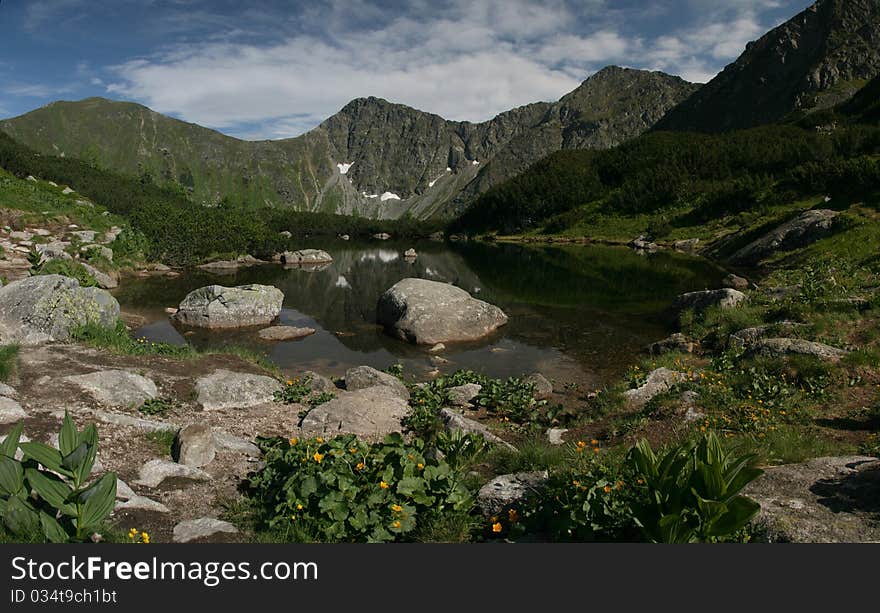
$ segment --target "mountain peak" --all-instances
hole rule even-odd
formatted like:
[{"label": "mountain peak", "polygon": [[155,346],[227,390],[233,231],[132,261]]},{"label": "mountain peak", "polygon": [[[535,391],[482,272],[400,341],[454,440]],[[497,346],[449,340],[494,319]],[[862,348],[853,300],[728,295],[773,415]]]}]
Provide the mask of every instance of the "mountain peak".
[{"label": "mountain peak", "polygon": [[658,129],[713,132],[751,127],[783,120],[795,113],[807,113],[842,102],[854,94],[864,83],[880,73],[880,0],[820,0],[797,15],[747,46],[743,54],[693,96],[673,110],[657,124]]}]

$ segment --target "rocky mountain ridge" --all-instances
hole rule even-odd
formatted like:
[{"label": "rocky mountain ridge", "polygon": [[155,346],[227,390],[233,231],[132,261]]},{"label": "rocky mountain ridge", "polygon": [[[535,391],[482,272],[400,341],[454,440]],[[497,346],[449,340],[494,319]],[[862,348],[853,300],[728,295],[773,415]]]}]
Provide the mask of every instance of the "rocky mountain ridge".
[{"label": "rocky mountain ridge", "polygon": [[609,148],[644,132],[677,103],[688,97],[698,86],[664,73],[609,67],[601,70],[556,103],[539,102],[514,109],[483,123],[457,122],[377,98],[355,99],[315,129],[299,137],[276,141],[243,142],[215,131],[167,117],[136,104],[93,98],[77,102],[56,102],[19,117],[0,122],[0,130],[42,153],[77,157],[119,172],[140,175],[157,183],[179,185],[199,204],[214,205],[225,197],[251,203],[380,218],[449,216],[467,207],[475,196],[552,152],[565,148]]}]

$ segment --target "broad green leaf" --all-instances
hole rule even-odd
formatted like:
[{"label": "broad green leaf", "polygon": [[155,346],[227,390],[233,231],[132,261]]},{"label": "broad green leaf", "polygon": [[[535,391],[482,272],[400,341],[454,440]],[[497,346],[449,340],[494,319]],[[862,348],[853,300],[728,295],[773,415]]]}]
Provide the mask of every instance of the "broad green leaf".
[{"label": "broad green leaf", "polygon": [[40,529],[39,518],[35,510],[27,503],[16,497],[12,497],[7,501],[3,519],[7,528],[15,534],[21,536],[28,536]]},{"label": "broad green leaf", "polygon": [[75,506],[67,502],[72,492],[71,488],[66,484],[55,476],[46,474],[32,468],[27,468],[25,473],[29,486],[47,502],[55,508],[62,511],[65,515],[75,516],[76,512]]},{"label": "broad green leaf", "polygon": [[78,433],[69,412],[65,411],[65,415],[59,436],[59,450],[63,456],[66,456],[75,450],[78,445]]},{"label": "broad green leaf", "polygon": [[26,442],[19,445],[26,457],[31,458],[50,470],[61,473],[69,477],[73,476],[71,471],[62,466],[62,457],[59,451],[45,444],[34,442]]},{"label": "broad green leaf", "polygon": [[729,535],[743,528],[760,510],[760,505],[756,502],[743,496],[738,496],[730,501],[727,506],[727,512],[721,516],[708,527],[707,534],[711,536],[719,537]]},{"label": "broad green leaf", "polygon": [[306,499],[316,492],[318,488],[317,481],[313,476],[309,476],[302,480],[299,493],[301,498]]},{"label": "broad green leaf", "polygon": [[6,437],[2,443],[0,443],[0,455],[6,456],[13,460],[18,447],[23,429],[23,422],[19,422],[7,433]]},{"label": "broad green leaf", "polygon": [[55,543],[68,543],[69,537],[67,533],[55,518],[42,511],[40,511],[39,515],[43,533],[50,542]]},{"label": "broad green leaf", "polygon": [[8,496],[14,495],[20,491],[23,485],[23,478],[24,472],[21,463],[4,455],[0,457],[0,494]]},{"label": "broad green leaf", "polygon": [[82,465],[89,453],[89,447],[87,443],[81,443],[70,453],[62,455],[62,466],[73,472],[78,472],[78,470]]},{"label": "broad green leaf", "polygon": [[113,511],[115,504],[117,477],[115,473],[107,473],[80,495],[80,499],[84,501],[81,517],[82,521],[78,528],[95,527],[107,517]]}]

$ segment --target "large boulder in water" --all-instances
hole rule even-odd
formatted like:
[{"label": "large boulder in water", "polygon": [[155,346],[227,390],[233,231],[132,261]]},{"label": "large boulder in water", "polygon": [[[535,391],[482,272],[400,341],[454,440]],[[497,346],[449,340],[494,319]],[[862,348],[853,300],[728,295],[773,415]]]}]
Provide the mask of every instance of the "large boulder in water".
[{"label": "large boulder in water", "polygon": [[294,265],[305,266],[332,263],[333,259],[326,251],[314,249],[305,249],[292,252],[285,252],[281,255],[281,259],[284,264],[289,266]]},{"label": "large boulder in water", "polygon": [[394,285],[380,297],[377,307],[377,320],[389,334],[410,342],[432,345],[439,343],[476,340],[486,337],[509,320],[506,314],[498,307],[473,298],[465,291],[450,284],[420,279],[406,278]]},{"label": "large boulder in water", "polygon": [[25,278],[0,288],[0,342],[31,345],[43,342],[68,340],[73,330],[84,325],[92,324],[109,328],[115,326],[121,309],[115,298],[106,291],[95,287],[81,287],[75,279],[59,275],[45,275]]},{"label": "large boulder in water", "polygon": [[281,312],[284,295],[276,287],[252,284],[235,287],[226,287],[218,285],[211,285],[194,290],[185,297],[173,319],[183,325],[206,328],[233,328],[266,325],[278,317]]}]

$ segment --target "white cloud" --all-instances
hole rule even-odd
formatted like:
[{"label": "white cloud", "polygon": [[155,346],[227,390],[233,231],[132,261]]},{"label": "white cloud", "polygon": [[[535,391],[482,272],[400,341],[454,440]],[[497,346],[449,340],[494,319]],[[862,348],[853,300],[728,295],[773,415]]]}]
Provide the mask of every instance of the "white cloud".
[{"label": "white cloud", "polygon": [[[395,13],[367,0],[328,0],[311,4],[279,21],[278,32],[289,32],[285,38],[268,38],[259,44],[243,35],[254,24],[243,22],[240,30],[227,25],[197,42],[181,42],[152,55],[132,59],[110,68],[116,79],[106,87],[111,94],[137,100],[158,111],[251,139],[291,137],[310,129],[352,99],[372,95],[459,120],[480,121],[517,106],[537,101],[558,99],[602,66],[612,63],[671,72],[693,81],[705,82],[767,28],[757,16],[761,11],[779,7],[777,0],[734,0],[723,4],[707,0],[684,0],[701,18],[673,32],[653,37],[635,33],[623,21],[629,13],[601,0],[585,0],[576,4],[562,0],[448,0],[441,5],[425,0],[412,0],[404,13]],[[189,21],[210,25],[212,14],[193,10]]]}]

